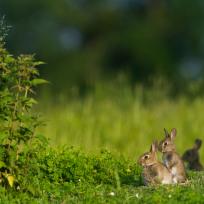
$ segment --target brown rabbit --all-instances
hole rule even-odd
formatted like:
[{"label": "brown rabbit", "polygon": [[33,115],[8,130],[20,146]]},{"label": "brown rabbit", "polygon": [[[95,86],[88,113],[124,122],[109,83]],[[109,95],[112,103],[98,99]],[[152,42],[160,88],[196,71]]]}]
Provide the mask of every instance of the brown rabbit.
[{"label": "brown rabbit", "polygon": [[173,183],[172,176],[170,172],[163,164],[158,161],[156,151],[157,153],[157,147],[156,143],[153,143],[151,146],[150,151],[146,153],[145,153],[139,157],[138,162],[142,167],[143,165],[143,177],[144,183],[145,185],[156,184],[171,184]]},{"label": "brown rabbit", "polygon": [[175,128],[172,128],[170,135],[164,128],[165,134],[165,139],[160,142],[159,147],[160,150],[163,154],[163,161],[166,166],[170,171],[173,177],[173,182],[176,183],[182,183],[186,181],[186,174],[184,164],[182,160],[176,151],[176,149],[174,143],[174,139],[176,136],[177,132]]},{"label": "brown rabbit", "polygon": [[192,149],[186,150],[182,157],[183,161],[187,162],[188,163],[188,167],[190,170],[194,170],[199,171],[203,170],[203,167],[201,163],[200,162],[199,156],[199,152],[198,152],[202,144],[202,140],[198,139],[197,140],[196,138],[195,143]]}]

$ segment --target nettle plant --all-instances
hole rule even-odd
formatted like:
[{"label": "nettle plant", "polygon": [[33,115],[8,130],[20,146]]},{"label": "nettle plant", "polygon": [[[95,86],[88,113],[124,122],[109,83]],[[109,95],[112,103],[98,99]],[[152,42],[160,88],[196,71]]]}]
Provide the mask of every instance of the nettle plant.
[{"label": "nettle plant", "polygon": [[8,34],[8,32],[10,29],[12,27],[7,25],[5,20],[5,16],[3,16],[0,20],[0,42],[1,44],[5,44],[5,39]]},{"label": "nettle plant", "polygon": [[7,50],[3,47],[3,42],[0,46],[0,184],[10,186],[12,187],[15,182],[18,183],[18,176],[19,172],[25,171],[27,161],[32,158],[35,152],[39,151],[39,149],[45,141],[45,137],[41,135],[37,135],[36,130],[43,122],[40,120],[39,115],[32,113],[31,109],[37,102],[32,96],[35,94],[34,90],[37,85],[47,83],[47,81],[39,78],[39,72],[36,67],[43,62],[35,61],[33,55],[21,55],[16,58],[9,54]]}]

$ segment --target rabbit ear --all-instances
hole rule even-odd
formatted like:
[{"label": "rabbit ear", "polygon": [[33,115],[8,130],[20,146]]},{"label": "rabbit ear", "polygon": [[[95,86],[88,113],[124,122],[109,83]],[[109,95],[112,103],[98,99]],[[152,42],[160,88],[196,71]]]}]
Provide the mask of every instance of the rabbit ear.
[{"label": "rabbit ear", "polygon": [[156,152],[157,150],[158,145],[157,141],[153,142],[151,145],[150,152]]},{"label": "rabbit ear", "polygon": [[198,139],[196,139],[195,142],[194,147],[196,150],[200,149],[200,148],[202,144],[202,140]]},{"label": "rabbit ear", "polygon": [[170,137],[172,141],[176,136],[177,132],[176,128],[173,128],[171,131]]},{"label": "rabbit ear", "polygon": [[169,135],[168,131],[164,128],[165,136],[166,138],[170,136]]}]

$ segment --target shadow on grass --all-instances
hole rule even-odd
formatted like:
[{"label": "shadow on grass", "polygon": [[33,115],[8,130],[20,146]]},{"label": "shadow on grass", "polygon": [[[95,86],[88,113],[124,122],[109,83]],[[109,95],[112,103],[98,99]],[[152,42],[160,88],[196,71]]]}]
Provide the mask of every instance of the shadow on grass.
[{"label": "shadow on grass", "polygon": [[142,171],[141,167],[140,167],[136,165],[132,166],[131,166],[127,173],[123,174],[120,175],[120,180],[122,185],[127,185],[131,186],[136,187],[144,186],[144,184],[142,176]]},{"label": "shadow on grass", "polygon": [[125,175],[127,176],[123,176],[119,179],[121,179],[121,184],[123,185],[127,185],[135,187],[145,186],[144,185],[142,177],[137,175],[138,176],[132,175]]}]

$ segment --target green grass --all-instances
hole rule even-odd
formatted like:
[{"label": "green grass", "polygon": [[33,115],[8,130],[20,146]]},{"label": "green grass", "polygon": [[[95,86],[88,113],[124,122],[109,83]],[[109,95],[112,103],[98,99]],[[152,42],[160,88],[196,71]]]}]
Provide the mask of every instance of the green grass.
[{"label": "green grass", "polygon": [[[97,87],[93,92],[82,99],[77,97],[73,98],[58,94],[55,103],[51,103],[49,99],[42,100],[43,104],[39,108],[48,124],[41,130],[45,135],[50,137],[52,145],[68,145],[79,146],[86,151],[93,152],[100,150],[100,148],[107,148],[112,151],[121,153],[131,158],[136,158],[145,151],[149,150],[151,142],[156,139],[161,140],[164,136],[164,127],[170,130],[171,128],[176,127],[178,133],[175,142],[179,153],[182,154],[184,150],[193,146],[195,138],[203,138],[204,130],[204,101],[203,97],[189,98],[182,96],[175,98],[167,96],[166,88],[154,88],[150,90],[146,90],[139,87],[132,91],[128,86],[105,85]],[[204,151],[201,151],[201,158],[204,163]]]},{"label": "green grass", "polygon": [[[2,64],[0,103],[1,113],[1,126],[0,137],[1,141],[0,162],[0,203],[58,203],[62,204],[69,203],[171,203],[204,203],[204,172],[188,172],[188,182],[184,185],[161,185],[144,187],[141,175],[142,169],[135,163],[138,156],[148,150],[152,141],[163,137],[163,127],[170,128],[175,127],[179,130],[176,140],[177,148],[180,154],[187,148],[193,145],[193,141],[198,137],[202,139],[203,127],[203,111],[204,101],[202,97],[191,98],[186,96],[174,98],[168,93],[168,86],[164,83],[149,89],[138,86],[134,89],[129,86],[127,82],[120,81],[98,84],[83,97],[77,94],[77,89],[72,89],[72,95],[57,94],[55,99],[43,96],[40,100],[41,104],[34,111],[40,109],[48,125],[34,131],[43,122],[29,111],[33,104],[37,103],[29,94],[34,86],[46,81],[34,77],[39,73],[33,66],[41,63],[33,62],[33,58],[28,56],[22,56],[15,59],[2,48]],[[50,145],[41,133],[50,138]],[[189,86],[195,90],[197,86]],[[79,146],[81,150],[75,148]],[[203,162],[203,152],[201,156]]]},{"label": "green grass", "polygon": [[[144,89],[140,86],[133,90],[127,85],[115,85],[107,84],[104,86],[100,85],[93,90],[83,98],[77,96],[71,97],[64,94],[57,95],[55,99],[44,96],[40,100],[41,104],[37,108],[43,115],[45,120],[47,120],[47,125],[38,130],[50,138],[51,147],[42,152],[40,152],[35,160],[31,160],[28,165],[30,169],[25,176],[25,180],[18,192],[11,189],[7,192],[4,187],[0,188],[1,196],[0,203],[44,203],[152,203],[204,203],[204,172],[188,172],[188,182],[184,185],[162,185],[147,187],[143,185],[141,174],[141,169],[136,163],[136,159],[143,153],[149,149],[152,141],[156,139],[160,140],[164,137],[163,128],[169,128],[177,127],[178,133],[176,140],[176,145],[179,153],[182,154],[185,149],[192,146],[195,138],[203,139],[204,125],[204,119],[203,115],[204,101],[203,96],[192,98],[185,96],[181,96],[176,98],[170,97],[165,87],[161,88]],[[201,159],[204,163],[204,154],[201,149]],[[63,148],[63,146],[74,146],[74,148]],[[77,146],[82,150],[75,150]]]},{"label": "green grass", "polygon": [[204,173],[187,172],[189,181],[186,185],[162,185],[147,187],[143,185],[141,175],[141,169],[132,161],[121,156],[115,155],[107,151],[103,151],[97,154],[87,154],[82,151],[71,148],[67,148],[59,151],[52,148],[41,152],[38,155],[35,159],[28,162],[29,169],[24,176],[24,182],[20,184],[20,190],[15,190],[10,188],[6,191],[4,187],[0,187],[1,196],[0,203],[79,203],[149,203],[153,204],[162,203],[204,203]]}]

